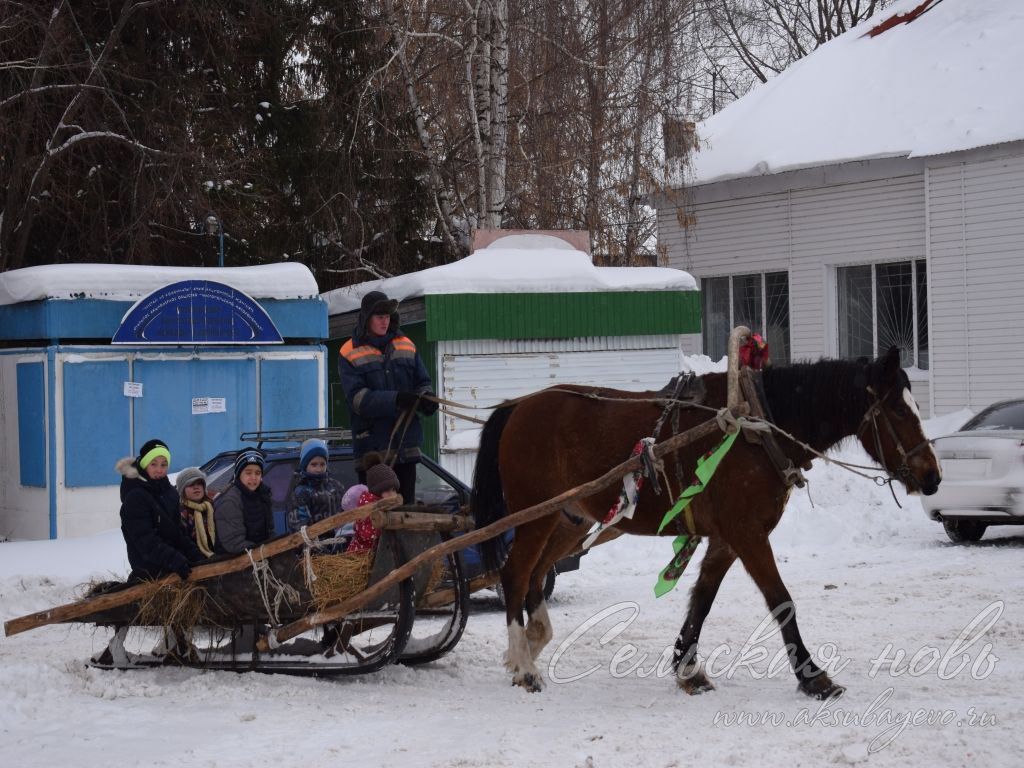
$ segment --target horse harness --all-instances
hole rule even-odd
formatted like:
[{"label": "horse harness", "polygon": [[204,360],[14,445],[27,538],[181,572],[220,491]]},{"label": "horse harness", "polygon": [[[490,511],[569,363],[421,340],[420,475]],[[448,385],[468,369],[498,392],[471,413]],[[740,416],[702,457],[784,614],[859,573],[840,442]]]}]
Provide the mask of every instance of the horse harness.
[{"label": "horse harness", "polygon": [[[873,429],[875,446],[879,462],[890,477],[890,483],[894,476],[899,479],[908,487],[916,484],[907,459],[931,445],[930,440],[926,439],[907,452],[904,447],[883,404],[888,397],[892,389],[880,398],[872,386],[867,386],[867,392],[872,396],[872,401],[859,426],[857,432],[858,436],[865,427],[870,423]],[[889,471],[884,462],[884,455],[882,450],[879,423],[879,417],[887,430],[901,458],[901,462],[894,473]]]},{"label": "horse harness", "polygon": [[[747,430],[744,434],[748,442],[761,444],[784,484],[789,488],[795,485],[800,488],[806,487],[806,480],[801,470],[810,468],[809,462],[801,468],[795,466],[790,458],[784,454],[775,438],[774,431],[755,432]],[[740,372],[739,382],[741,390],[751,409],[751,416],[773,425],[774,421],[764,391],[760,373],[749,368],[743,368]]]},{"label": "horse harness", "polygon": [[[795,486],[802,488],[807,484],[800,467],[798,469],[780,448],[772,430],[748,430],[743,431],[748,442],[762,445],[780,478],[787,487]],[[667,416],[671,411],[673,435],[679,432],[679,404],[690,405],[704,401],[703,384],[691,372],[679,377],[673,397],[667,404],[655,426],[653,434],[658,435]],[[740,384],[743,395],[749,405],[751,416],[770,424],[774,423],[762,385],[760,373],[744,366],[740,372]],[[677,452],[675,458],[676,478],[682,488],[684,484],[683,470]],[[648,464],[645,460],[645,474],[650,474],[655,492],[661,493],[653,471],[647,471]],[[696,379],[699,390],[695,393],[689,379]],[[681,388],[692,396],[681,400]],[[810,469],[809,464],[802,469]]]}]

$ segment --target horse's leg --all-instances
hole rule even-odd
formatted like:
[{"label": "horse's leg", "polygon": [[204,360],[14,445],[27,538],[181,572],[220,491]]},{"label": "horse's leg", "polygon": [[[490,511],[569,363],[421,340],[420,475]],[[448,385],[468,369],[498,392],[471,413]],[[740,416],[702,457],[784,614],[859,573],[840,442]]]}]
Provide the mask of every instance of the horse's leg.
[{"label": "horse's leg", "polygon": [[549,624],[542,594],[539,603],[532,606],[527,601],[531,577],[540,557],[549,534],[557,523],[557,517],[552,515],[516,528],[514,541],[507,561],[502,569],[501,577],[506,605],[506,614],[509,642],[506,665],[513,675],[513,684],[521,686],[531,691],[539,691],[542,687],[542,678],[535,665],[528,635],[524,627],[523,610],[524,604],[531,615],[531,625],[534,620]]},{"label": "horse's leg", "polygon": [[673,667],[676,671],[678,685],[689,694],[694,695],[715,689],[697,659],[697,647],[703,624],[711,608],[723,579],[736,558],[735,552],[719,537],[709,538],[709,545],[701,564],[699,576],[691,591],[689,607],[685,622],[676,640],[673,655]]},{"label": "horse's leg", "polygon": [[528,617],[526,632],[532,659],[536,660],[543,649],[550,641],[553,636],[553,629],[551,624],[543,591],[548,572],[562,558],[577,551],[593,522],[584,518],[575,524],[568,516],[561,514],[555,516],[555,522],[531,575],[525,603]]},{"label": "horse's leg", "polygon": [[758,539],[732,543],[746,570],[762,592],[768,607],[778,622],[789,658],[801,691],[814,698],[825,699],[843,692],[844,688],[832,681],[826,673],[815,664],[802,639],[797,625],[795,605],[779,573],[771,546],[766,534]]}]

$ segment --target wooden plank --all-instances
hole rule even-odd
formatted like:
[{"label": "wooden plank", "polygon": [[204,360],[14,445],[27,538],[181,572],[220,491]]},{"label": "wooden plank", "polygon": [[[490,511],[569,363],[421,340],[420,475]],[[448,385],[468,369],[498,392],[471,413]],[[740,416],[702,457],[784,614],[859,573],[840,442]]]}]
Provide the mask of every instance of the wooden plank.
[{"label": "wooden plank", "polygon": [[371,516],[371,520],[374,526],[382,530],[395,530],[449,532],[464,532],[473,530],[475,526],[473,520],[467,516],[446,514],[418,512],[376,510]]}]

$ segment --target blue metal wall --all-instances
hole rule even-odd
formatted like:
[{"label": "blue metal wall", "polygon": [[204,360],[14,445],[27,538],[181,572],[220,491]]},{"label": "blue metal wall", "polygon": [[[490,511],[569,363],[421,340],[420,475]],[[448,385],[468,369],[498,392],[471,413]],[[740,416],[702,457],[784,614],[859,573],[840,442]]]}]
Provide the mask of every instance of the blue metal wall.
[{"label": "blue metal wall", "polygon": [[65,486],[104,486],[118,482],[113,466],[119,458],[132,453],[130,442],[130,400],[123,395],[123,382],[130,380],[128,361],[111,360],[64,364],[63,369],[64,409],[64,444]]},{"label": "blue metal wall", "polygon": [[46,390],[44,376],[44,366],[42,362],[17,363],[17,391],[20,482],[25,486],[46,487],[46,461],[45,406]]},{"label": "blue metal wall", "polygon": [[[238,447],[240,433],[265,429],[311,428],[319,425],[321,386],[318,361],[309,359],[258,359],[246,355],[235,357],[136,360],[131,368],[125,359],[68,363],[63,366],[65,486],[74,487],[104,486],[120,482],[113,467],[118,459],[136,454],[141,444],[154,437],[166,441],[172,453],[171,472],[203,463],[221,451]],[[38,454],[31,464],[39,467],[38,484],[45,485],[43,439],[41,363],[38,367],[39,416],[26,417],[39,431],[34,448],[22,449],[22,456]],[[192,413],[192,398],[225,398],[225,411],[217,413]],[[142,383],[143,397],[130,399],[122,393],[125,381]],[[33,412],[29,386],[21,386],[21,369],[19,365],[19,398],[26,397],[25,413]],[[35,380],[26,372],[27,382]]]},{"label": "blue metal wall", "polygon": [[311,360],[262,360],[260,381],[261,417],[260,430],[271,430],[313,428],[319,425],[319,407],[321,398],[320,377],[317,361]]}]

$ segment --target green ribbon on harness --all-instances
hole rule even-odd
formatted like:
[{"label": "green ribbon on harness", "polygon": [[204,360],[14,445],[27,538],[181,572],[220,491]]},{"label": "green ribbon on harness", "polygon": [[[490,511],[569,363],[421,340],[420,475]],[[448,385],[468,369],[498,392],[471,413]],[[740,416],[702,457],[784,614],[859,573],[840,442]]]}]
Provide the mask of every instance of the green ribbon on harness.
[{"label": "green ribbon on harness", "polygon": [[[717,447],[697,460],[694,483],[684,489],[671,509],[667,511],[658,529],[659,534],[671,522],[688,507],[693,497],[702,492],[710,481],[722,460],[728,452],[739,434],[739,430],[731,434],[726,434]],[[701,536],[682,534],[673,541],[674,556],[670,562],[660,573],[654,589],[656,597],[660,597],[672,590],[687,566],[701,540]]]}]

